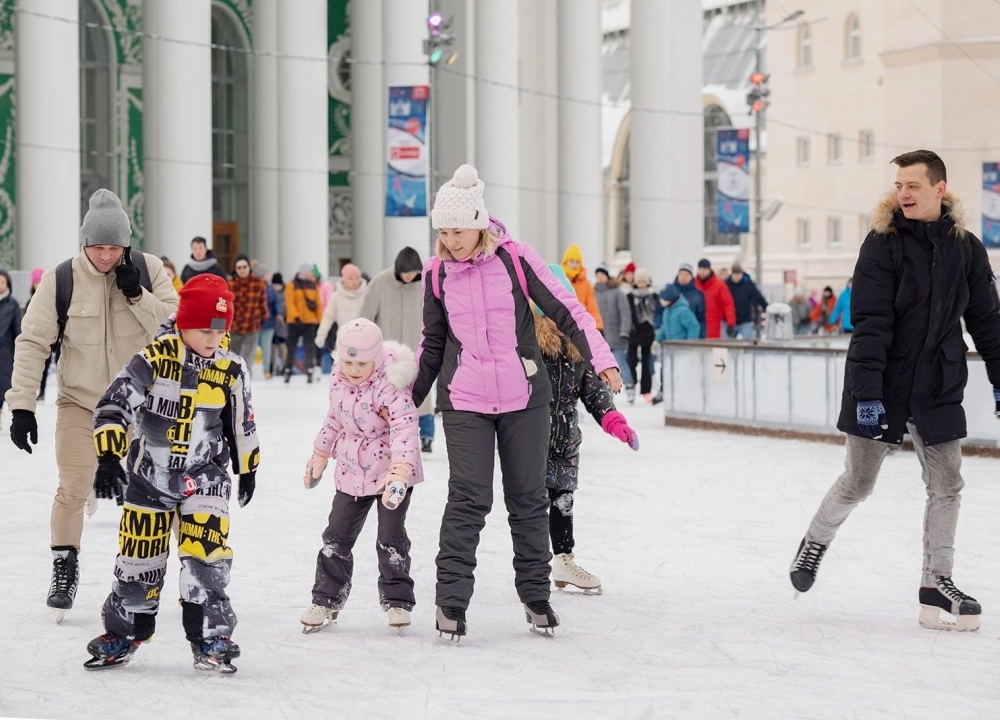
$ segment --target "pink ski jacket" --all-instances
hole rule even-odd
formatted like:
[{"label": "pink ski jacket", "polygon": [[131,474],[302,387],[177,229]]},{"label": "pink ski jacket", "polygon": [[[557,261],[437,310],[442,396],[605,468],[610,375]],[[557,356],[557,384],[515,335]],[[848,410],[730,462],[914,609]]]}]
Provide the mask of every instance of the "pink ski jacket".
[{"label": "pink ski jacket", "polygon": [[[413,468],[409,486],[423,481],[419,441],[417,410],[409,390],[417,374],[413,351],[399,343],[387,341],[383,344],[384,356],[382,364],[375,369],[371,377],[359,386],[353,385],[339,372],[339,363],[331,374],[328,414],[314,443],[315,448],[330,455],[336,462],[335,477],[337,490],[358,497],[374,495],[394,462],[409,463]],[[383,408],[388,409],[390,419],[386,420],[379,414]]]},{"label": "pink ski jacket", "polygon": [[[468,262],[428,259],[423,270],[423,334],[417,355],[418,373],[412,396],[418,405],[427,395],[438,378],[438,404],[441,409],[500,414],[548,405],[552,393],[534,332],[534,316],[525,293],[551,318],[597,372],[619,367],[593,319],[574,294],[554,276],[542,258],[526,243],[514,241],[500,222],[491,218],[491,229],[500,241]],[[523,291],[514,262],[520,263],[526,287]],[[437,265],[437,293],[431,274]]]}]

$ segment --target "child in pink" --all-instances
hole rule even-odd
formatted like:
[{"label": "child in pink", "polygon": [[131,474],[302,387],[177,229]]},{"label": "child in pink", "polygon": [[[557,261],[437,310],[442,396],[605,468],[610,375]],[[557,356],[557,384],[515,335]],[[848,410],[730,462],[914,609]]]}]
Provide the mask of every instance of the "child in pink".
[{"label": "child in pink", "polygon": [[352,550],[372,505],[376,503],[378,522],[376,549],[379,561],[379,598],[391,626],[399,628],[410,624],[409,613],[415,603],[410,568],[410,544],[404,526],[411,495],[406,489],[422,481],[417,411],[409,389],[417,374],[413,351],[400,343],[384,342],[379,326],[363,318],[346,323],[338,333],[336,347],[338,360],[331,375],[328,414],[319,433],[303,481],[307,488],[316,487],[332,455],[336,459],[335,478],[337,489],[318,558],[311,607],[302,615],[303,633],[315,632],[336,619],[351,591],[353,566]]}]

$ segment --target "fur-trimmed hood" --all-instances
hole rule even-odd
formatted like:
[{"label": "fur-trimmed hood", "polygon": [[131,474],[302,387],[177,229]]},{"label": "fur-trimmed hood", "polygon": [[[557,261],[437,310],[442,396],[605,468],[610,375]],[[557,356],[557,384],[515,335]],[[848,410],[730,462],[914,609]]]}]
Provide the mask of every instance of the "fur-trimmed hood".
[{"label": "fur-trimmed hood", "polygon": [[404,344],[394,341],[384,341],[383,348],[385,354],[383,365],[386,378],[396,388],[402,390],[410,387],[415,380],[418,372],[415,360],[415,354],[413,350]]},{"label": "fur-trimmed hood", "polygon": [[[889,191],[881,199],[872,212],[872,231],[884,235],[896,232],[893,222],[893,215],[901,208],[895,191]],[[942,200],[943,214],[950,216],[954,224],[951,232],[957,237],[962,237],[968,232],[964,208],[960,198],[953,191],[947,190]]]},{"label": "fur-trimmed hood", "polygon": [[540,349],[545,356],[552,358],[567,357],[572,363],[580,363],[584,362],[583,358],[578,349],[571,342],[566,342],[554,331],[545,319],[534,313],[534,320],[537,340]]}]

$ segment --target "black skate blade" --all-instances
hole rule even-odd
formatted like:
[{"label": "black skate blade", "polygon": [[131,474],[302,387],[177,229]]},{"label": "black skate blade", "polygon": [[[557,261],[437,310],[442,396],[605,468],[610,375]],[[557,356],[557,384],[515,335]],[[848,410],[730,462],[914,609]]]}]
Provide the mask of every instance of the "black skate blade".
[{"label": "black skate blade", "polygon": [[84,668],[88,670],[98,670],[125,665],[129,663],[132,658],[132,654],[130,653],[123,656],[108,658],[93,657],[84,663]]}]

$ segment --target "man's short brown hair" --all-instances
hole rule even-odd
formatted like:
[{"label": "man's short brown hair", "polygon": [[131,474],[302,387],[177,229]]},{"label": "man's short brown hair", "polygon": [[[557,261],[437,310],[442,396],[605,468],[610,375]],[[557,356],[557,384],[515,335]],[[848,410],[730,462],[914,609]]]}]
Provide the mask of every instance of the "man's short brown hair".
[{"label": "man's short brown hair", "polygon": [[943,161],[935,152],[927,150],[918,150],[902,154],[894,158],[891,162],[902,168],[908,167],[918,164],[926,164],[928,178],[933,186],[942,181],[947,181],[947,173],[945,165]]}]

